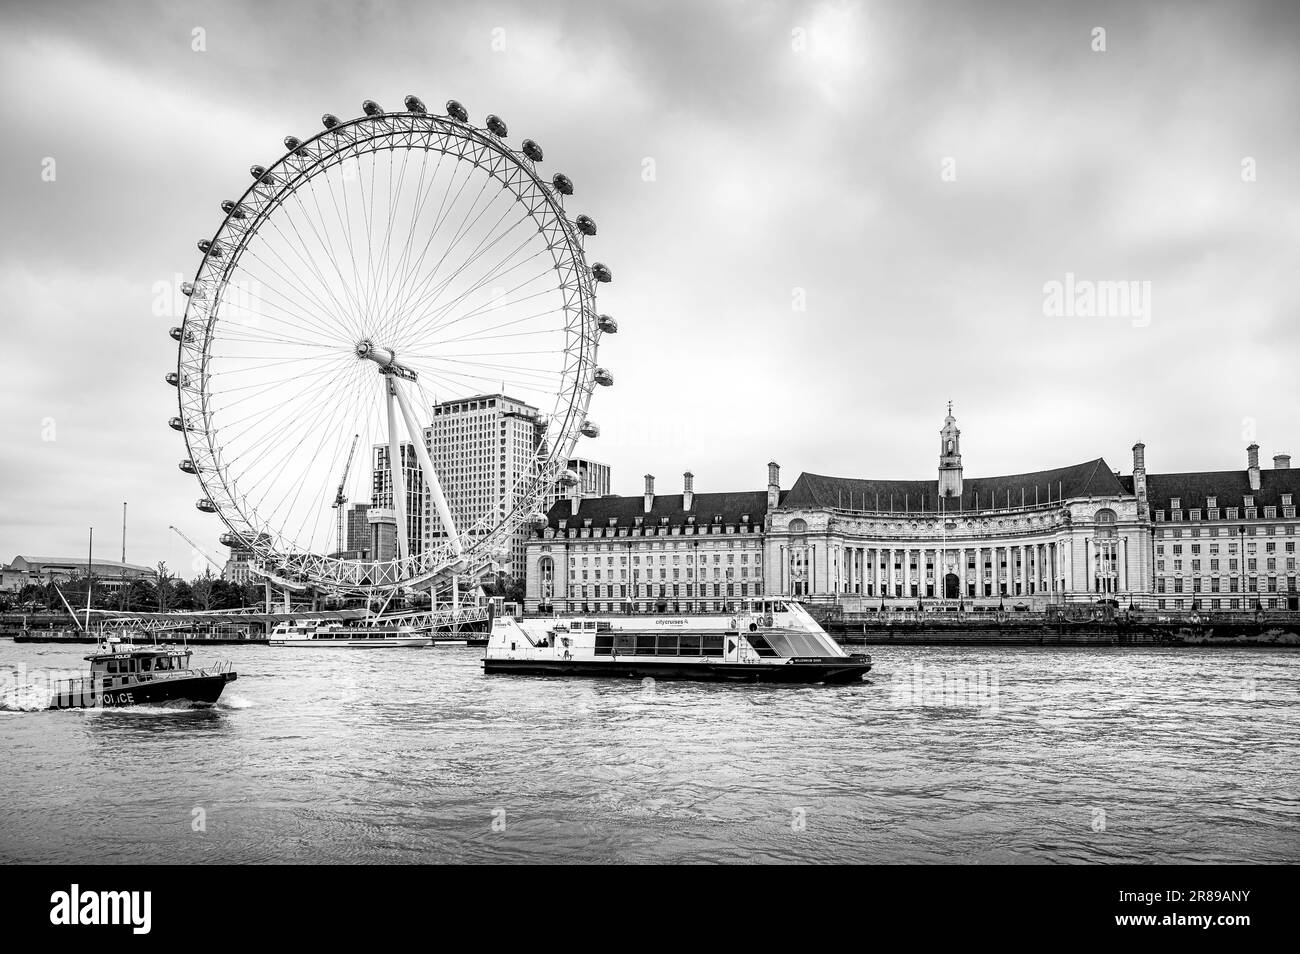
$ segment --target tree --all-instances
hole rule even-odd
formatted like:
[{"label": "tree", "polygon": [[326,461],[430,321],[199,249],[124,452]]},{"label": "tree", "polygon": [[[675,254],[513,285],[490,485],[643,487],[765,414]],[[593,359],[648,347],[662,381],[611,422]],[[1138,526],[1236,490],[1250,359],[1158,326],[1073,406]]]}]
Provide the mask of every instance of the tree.
[{"label": "tree", "polygon": [[190,586],[192,596],[195,608],[204,611],[209,611],[213,608],[214,598],[214,579],[210,569],[205,569],[204,574],[196,578]]},{"label": "tree", "polygon": [[158,608],[158,612],[166,612],[171,605],[174,598],[174,591],[173,582],[175,578],[170,572],[165,561],[161,561],[156,565],[157,579],[156,585]]}]

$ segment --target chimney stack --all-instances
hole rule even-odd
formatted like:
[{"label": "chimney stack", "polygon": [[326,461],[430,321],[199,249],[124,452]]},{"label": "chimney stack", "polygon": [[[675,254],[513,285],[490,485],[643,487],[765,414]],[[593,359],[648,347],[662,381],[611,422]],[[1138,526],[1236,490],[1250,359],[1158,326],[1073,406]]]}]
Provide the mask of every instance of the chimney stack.
[{"label": "chimney stack", "polygon": [[1248,470],[1249,486],[1252,491],[1258,491],[1260,487],[1259,447],[1257,443],[1252,443],[1248,448]]},{"label": "chimney stack", "polygon": [[579,510],[581,498],[576,487],[570,489],[570,494],[571,516],[577,517]]},{"label": "chimney stack", "polygon": [[693,506],[693,473],[689,471],[684,473],[683,507],[684,511],[690,511]]},{"label": "chimney stack", "polygon": [[1278,454],[1273,457],[1275,471],[1276,470],[1286,470],[1290,469],[1290,454]]},{"label": "chimney stack", "polygon": [[648,514],[653,508],[655,494],[654,491],[654,475],[647,474],[645,477],[644,506],[644,512]]},{"label": "chimney stack", "polygon": [[1135,495],[1144,516],[1150,516],[1146,513],[1147,503],[1147,490],[1145,460],[1145,445],[1140,441],[1133,445],[1132,451],[1133,455],[1133,474]]},{"label": "chimney stack", "polygon": [[769,510],[775,509],[779,504],[780,485],[779,466],[775,461],[768,463],[768,473],[767,502]]}]

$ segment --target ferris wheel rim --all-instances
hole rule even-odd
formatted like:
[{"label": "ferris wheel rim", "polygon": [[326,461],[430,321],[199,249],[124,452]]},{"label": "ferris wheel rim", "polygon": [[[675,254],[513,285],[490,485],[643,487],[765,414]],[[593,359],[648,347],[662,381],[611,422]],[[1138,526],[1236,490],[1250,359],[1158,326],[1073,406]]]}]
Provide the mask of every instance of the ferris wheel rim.
[{"label": "ferris wheel rim", "polygon": [[[297,580],[339,590],[366,592],[418,586],[477,559],[485,563],[487,550],[512,536],[566,467],[583,429],[596,381],[596,351],[599,335],[595,311],[596,278],[587,263],[582,234],[564,209],[561,189],[543,181],[530,154],[511,149],[499,136],[452,116],[411,111],[368,114],[330,127],[303,141],[286,139],[286,151],[251,182],[218,224],[194,276],[180,329],[177,365],[177,401],[186,447],[205,496],[231,532],[262,562],[268,577]],[[241,505],[234,477],[223,464],[207,386],[213,329],[220,321],[220,303],[245,251],[265,224],[299,188],[352,156],[376,154],[385,149],[441,153],[482,170],[525,208],[545,238],[561,293],[571,297],[582,347],[570,381],[558,394],[565,413],[545,460],[511,492],[514,506],[502,517],[490,519],[491,513],[456,533],[471,558],[457,562],[450,542],[400,560],[354,562],[323,554],[286,554],[260,525],[256,509]],[[196,348],[192,324],[203,325]],[[465,149],[453,152],[448,143],[462,144]],[[531,206],[525,196],[542,202]]]}]

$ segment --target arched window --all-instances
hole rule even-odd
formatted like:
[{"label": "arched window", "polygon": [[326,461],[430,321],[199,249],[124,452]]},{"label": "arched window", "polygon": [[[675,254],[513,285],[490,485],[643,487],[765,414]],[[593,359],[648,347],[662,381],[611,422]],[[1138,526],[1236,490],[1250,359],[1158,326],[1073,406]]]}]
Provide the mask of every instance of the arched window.
[{"label": "arched window", "polygon": [[800,518],[795,518],[789,522],[788,529],[791,534],[807,533],[807,525],[806,521]]},{"label": "arched window", "polygon": [[1114,510],[1107,508],[1103,508],[1098,510],[1095,516],[1098,536],[1111,537],[1116,535],[1116,523],[1117,517]]}]

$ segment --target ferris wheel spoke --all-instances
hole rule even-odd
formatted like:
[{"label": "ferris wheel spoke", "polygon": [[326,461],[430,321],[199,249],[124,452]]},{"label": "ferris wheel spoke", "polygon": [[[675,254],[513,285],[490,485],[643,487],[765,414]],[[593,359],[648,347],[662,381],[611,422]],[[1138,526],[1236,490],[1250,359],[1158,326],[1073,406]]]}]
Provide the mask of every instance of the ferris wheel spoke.
[{"label": "ferris wheel spoke", "polygon": [[388,285],[381,308],[384,314],[391,315],[395,312],[395,301],[404,291],[409,278],[410,259],[417,233],[417,226],[423,211],[434,191],[433,187],[436,183],[446,153],[439,152],[436,167],[427,187],[425,181],[428,170],[428,160],[427,153],[422,156],[420,178],[416,185],[416,194],[418,198],[414,205],[402,251],[397,263],[394,280]]},{"label": "ferris wheel spoke", "polygon": [[[297,256],[308,268],[315,277],[319,287],[328,299],[336,325],[350,334],[355,335],[357,329],[356,318],[347,304],[340,300],[317,261],[315,252],[310,244],[306,241],[294,220],[290,218],[289,223],[295,234],[296,243],[290,243],[287,236],[277,228],[285,242],[291,246]],[[316,228],[308,216],[303,218],[314,232]],[[302,210],[307,211],[294,191],[295,200]],[[314,236],[324,249],[318,234]]]},{"label": "ferris wheel spoke", "polygon": [[[323,208],[316,187],[316,176],[309,181],[308,191],[317,215],[315,223],[307,213],[304,204],[299,200],[304,216],[318,234],[323,233],[322,243],[328,250],[326,257],[331,264],[338,279],[342,295],[347,299],[349,313],[359,320],[361,310],[357,294],[357,283],[354,267],[354,277],[352,281],[345,277],[340,262],[343,257],[336,248],[332,232],[334,231]],[[344,230],[343,240],[347,243],[348,260],[355,263],[355,254],[352,248],[350,232]],[[335,222],[343,223],[331,184],[330,195],[335,213]],[[327,177],[331,172],[327,171],[322,174]],[[295,189],[295,197],[299,193]]]},{"label": "ferris wheel spoke", "polygon": [[[266,319],[269,323],[285,324],[319,341],[322,331],[313,318],[298,311],[296,307],[298,303],[287,295],[274,283],[264,285],[261,281],[253,280],[259,277],[240,262],[237,271],[249,276],[250,280],[249,284],[260,289],[265,288],[284,301],[295,307],[289,307],[279,302],[274,302],[250,290],[245,290],[241,293],[251,301],[260,303],[270,310],[262,312],[247,305],[238,305],[241,309]],[[286,315],[298,320],[292,321]],[[237,321],[236,324],[247,324]]]},{"label": "ferris wheel spoke", "polygon": [[[421,336],[446,329],[480,313],[479,309],[491,307],[491,302],[449,321],[444,321],[453,311],[469,297],[482,291],[484,287],[492,283],[501,281],[507,275],[530,264],[535,259],[545,254],[543,248],[526,259],[521,259],[503,270],[499,268],[484,276],[477,284],[466,289],[456,296],[434,309],[426,311],[417,330]],[[519,290],[526,287],[550,272],[550,266],[544,266],[542,271],[530,276],[512,288],[505,290],[500,297],[506,299]]]},{"label": "ferris wheel spoke", "polygon": [[283,269],[277,268],[267,259],[253,252],[252,257],[260,264],[269,269],[284,286],[294,289],[305,299],[310,299],[311,312],[315,314],[322,329],[334,327],[347,332],[347,309],[338,301],[328,283],[320,277],[320,291],[309,289],[305,283],[292,277],[296,271],[296,267],[286,260],[276,244],[282,244],[290,249],[302,264],[319,276],[319,268],[305,258],[303,253],[307,246],[299,236],[298,241],[291,241],[275,221],[271,220],[272,228],[279,239],[279,243],[264,241],[261,246],[278,260]]},{"label": "ferris wheel spoke", "polygon": [[[491,312],[516,306],[548,294],[546,290],[534,292],[514,298],[509,297],[516,292],[533,284],[539,276],[535,276],[527,279],[488,304],[461,314],[451,321],[435,324],[429,328],[429,335],[436,331],[444,331],[464,321],[482,317]],[[564,305],[517,318],[516,321],[534,320],[542,317],[565,313]],[[445,339],[437,343],[449,343],[457,339]]]},{"label": "ferris wheel spoke", "polygon": [[[450,299],[435,307],[434,303],[456,276],[451,276],[437,288],[433,289],[411,308],[413,316],[404,327],[404,336],[423,335],[435,329],[438,321],[465,299],[499,281],[516,269],[524,266],[546,252],[543,248],[528,257],[509,264],[518,254],[529,246],[533,236],[527,236],[520,243],[509,251],[485,273],[479,276],[477,280]],[[415,315],[415,307],[421,308],[419,314]]]},{"label": "ferris wheel spoke", "polygon": [[[295,310],[294,315],[301,323],[302,327],[327,338],[344,337],[339,335],[339,328],[328,323],[322,322],[321,318],[328,317],[328,310],[313,294],[303,289],[301,284],[286,277],[281,271],[250,249],[249,255],[260,265],[268,270],[278,281],[256,283],[288,301],[294,301],[281,287],[282,286],[298,291],[303,297],[313,299],[308,305],[315,304],[310,315]],[[253,271],[245,265],[241,259],[239,270],[253,278],[257,277]]]},{"label": "ferris wheel spoke", "polygon": [[[538,318],[553,314],[563,314],[565,310],[564,305],[546,311],[511,319],[496,325],[475,329],[470,333],[451,338],[435,340],[429,343],[433,346],[446,345],[481,340],[532,336],[556,333],[556,328],[543,328],[524,331],[514,331],[497,334],[488,334],[504,328],[513,327],[526,321],[532,321]],[[540,292],[536,295],[544,294]]]},{"label": "ferris wheel spoke", "polygon": [[[375,313],[384,317],[386,301],[393,284],[393,278],[391,255],[394,229],[398,217],[396,209],[400,201],[405,184],[410,151],[404,152],[401,170],[396,176],[393,172],[394,161],[392,150],[389,154],[390,164],[388,187],[389,197],[387,208],[387,225],[382,246],[379,270],[384,277],[384,281],[376,287],[374,306]],[[396,187],[394,190],[394,179],[396,179]]]},{"label": "ferris wheel spoke", "polygon": [[[271,458],[267,469],[272,473],[281,472],[288,460],[292,459],[308,440],[314,440],[317,455],[320,449],[319,433],[330,430],[341,413],[342,403],[335,403],[332,408],[327,405],[319,406],[313,425],[325,418],[325,428],[314,426],[302,428],[301,436],[277,457]],[[276,511],[286,514],[286,518],[276,530],[282,535],[289,511],[284,506],[289,494],[296,490],[300,493],[306,481],[280,481],[289,484],[274,502]],[[273,481],[254,506],[261,508],[277,485]],[[305,468],[304,473],[310,472],[310,468]]]},{"label": "ferris wheel spoke", "polygon": [[[416,300],[437,277],[443,264],[450,253],[459,243],[463,237],[467,221],[486,191],[488,185],[491,180],[485,177],[483,182],[447,246],[440,257],[428,270],[423,280],[411,288],[394,310],[394,316],[409,312],[412,300]],[[436,237],[441,223],[441,219],[435,222],[434,229],[430,236],[430,242]],[[478,216],[483,214],[493,205],[490,199]],[[509,213],[509,207],[503,215]],[[421,265],[424,259],[421,255]],[[477,216],[474,221],[479,221]]]},{"label": "ferris wheel spoke", "polygon": [[259,385],[257,382],[216,391],[211,394],[212,398],[220,397],[239,392],[252,392],[227,405],[227,407],[240,403],[245,400],[260,396],[268,392],[282,387],[290,383],[307,381],[334,373],[338,369],[331,365],[304,374],[287,376],[269,384],[264,382]]}]

